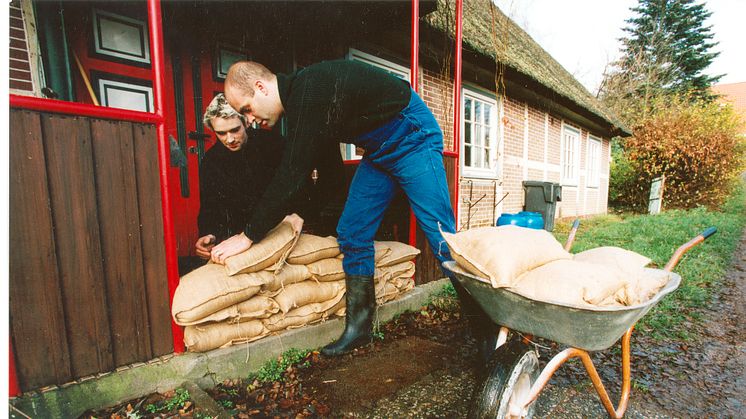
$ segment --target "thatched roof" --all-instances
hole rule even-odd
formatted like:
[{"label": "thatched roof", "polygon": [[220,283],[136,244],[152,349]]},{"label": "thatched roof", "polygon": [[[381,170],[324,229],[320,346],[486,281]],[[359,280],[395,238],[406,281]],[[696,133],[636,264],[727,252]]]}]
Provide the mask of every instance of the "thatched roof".
[{"label": "thatched roof", "polygon": [[[522,29],[496,7],[491,8],[491,0],[464,0],[463,13],[462,40],[464,49],[472,49],[479,54],[489,57],[526,76],[572,102],[581,108],[602,119],[622,132],[629,132],[628,128],[566,70],[540,46]],[[455,1],[451,0],[439,0],[438,10],[424,17],[424,23],[438,30],[454,34]]]}]

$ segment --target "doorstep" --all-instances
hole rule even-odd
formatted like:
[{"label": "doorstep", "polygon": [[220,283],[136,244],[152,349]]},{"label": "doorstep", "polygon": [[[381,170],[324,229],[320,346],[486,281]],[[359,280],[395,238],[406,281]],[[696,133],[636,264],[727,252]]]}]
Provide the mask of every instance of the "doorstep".
[{"label": "doorstep", "polygon": [[[115,371],[82,378],[74,382],[59,386],[51,386],[10,399],[9,418],[23,418],[15,409],[31,417],[52,417],[56,418],[77,417],[87,410],[97,410],[156,392],[164,392],[178,387],[186,381],[192,381],[202,388],[211,388],[227,379],[241,378],[259,370],[265,363],[292,348],[304,350],[319,348],[335,340],[344,330],[344,319],[339,317],[318,324],[290,330],[249,343],[200,353],[186,353],[161,357],[150,361],[119,368]],[[378,308],[375,321],[385,323],[401,313],[418,310],[430,302],[431,296],[441,291],[450,280],[445,278],[417,286],[399,299],[386,303]]]}]

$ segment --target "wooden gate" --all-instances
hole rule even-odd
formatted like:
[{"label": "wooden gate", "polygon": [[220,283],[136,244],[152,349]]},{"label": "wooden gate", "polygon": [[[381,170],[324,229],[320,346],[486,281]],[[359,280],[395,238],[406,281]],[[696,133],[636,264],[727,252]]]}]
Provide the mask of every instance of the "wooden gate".
[{"label": "wooden gate", "polygon": [[156,131],[154,125],[10,109],[10,277],[10,330],[20,387],[25,391],[53,384],[60,384],[128,364],[145,361],[173,352],[161,208]]}]

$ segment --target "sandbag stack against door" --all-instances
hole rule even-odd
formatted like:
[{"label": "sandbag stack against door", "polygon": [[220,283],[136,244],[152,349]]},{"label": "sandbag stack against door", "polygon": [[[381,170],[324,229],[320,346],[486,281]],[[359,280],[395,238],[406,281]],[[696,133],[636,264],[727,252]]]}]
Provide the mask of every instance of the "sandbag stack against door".
[{"label": "sandbag stack against door", "polygon": [[[171,312],[176,323],[186,327],[184,341],[188,350],[199,352],[256,340],[273,333],[322,321],[333,315],[341,316],[345,315],[345,276],[342,266],[342,258],[336,238],[295,233],[288,223],[281,223],[262,240],[245,252],[227,259],[225,265],[209,263],[182,277],[174,296]],[[375,277],[376,295],[378,304],[393,300],[414,287],[414,259],[420,252],[415,248],[399,242],[375,242],[376,273]]]},{"label": "sandbag stack against door", "polygon": [[507,225],[498,227],[486,227],[469,230],[455,234],[443,233],[452,255],[459,265],[468,272],[489,282],[494,288],[507,288],[530,299],[579,307],[633,306],[644,303],[657,294],[670,278],[666,271],[644,269],[651,262],[649,258],[621,248],[608,246],[592,249],[573,255],[565,251],[560,243],[548,232]]}]

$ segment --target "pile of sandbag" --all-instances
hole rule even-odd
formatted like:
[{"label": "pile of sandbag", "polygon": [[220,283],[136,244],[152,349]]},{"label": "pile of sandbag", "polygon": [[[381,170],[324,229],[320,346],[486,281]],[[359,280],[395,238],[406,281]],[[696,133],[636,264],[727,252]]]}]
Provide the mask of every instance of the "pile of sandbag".
[{"label": "pile of sandbag", "polygon": [[[342,266],[342,258],[336,238],[295,233],[290,224],[283,222],[269,232],[266,238],[243,253],[227,258],[225,265],[209,263],[182,277],[173,298],[172,313],[175,322],[185,327],[184,342],[188,350],[197,352],[257,340],[272,333],[321,321],[333,315],[343,316],[345,312],[345,276]],[[375,278],[376,300],[380,304],[397,298],[403,293],[413,288],[415,267],[413,260],[420,252],[415,248],[399,242],[375,242]]]},{"label": "pile of sandbag", "polygon": [[669,280],[669,273],[658,270],[645,269],[651,260],[639,254],[617,247],[600,247],[572,255],[548,232],[509,225],[497,227],[482,227],[453,234],[443,233],[453,258],[466,271],[487,281],[495,288],[507,288],[530,299],[554,303],[584,307],[633,306],[649,301]]}]

